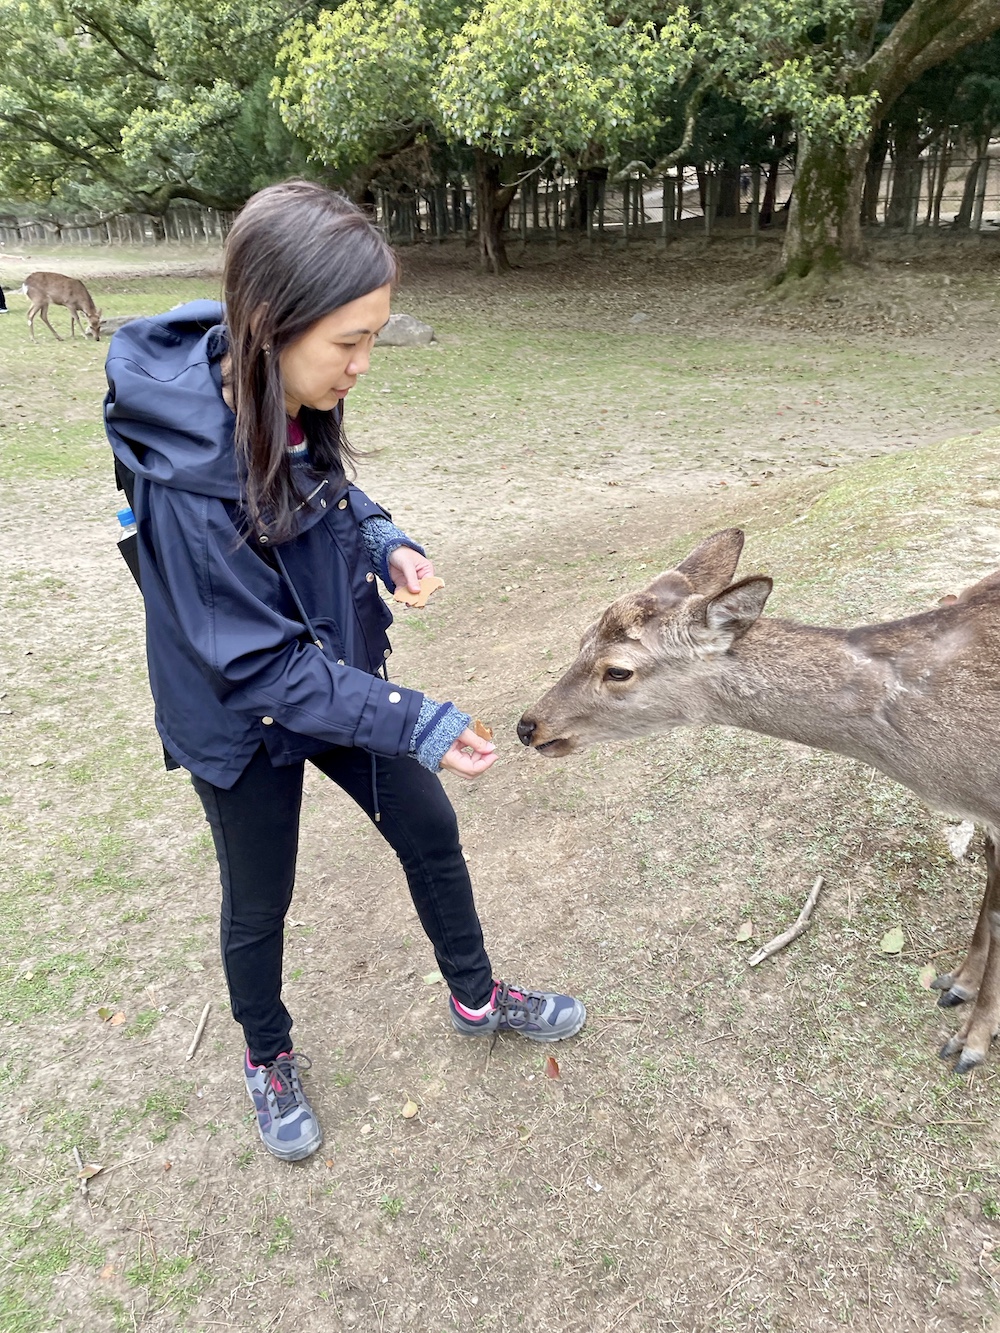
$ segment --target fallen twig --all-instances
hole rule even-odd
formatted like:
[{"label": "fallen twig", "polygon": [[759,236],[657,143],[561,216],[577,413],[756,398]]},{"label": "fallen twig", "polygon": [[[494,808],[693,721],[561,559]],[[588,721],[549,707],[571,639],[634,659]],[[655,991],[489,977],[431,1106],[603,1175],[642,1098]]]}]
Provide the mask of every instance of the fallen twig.
[{"label": "fallen twig", "polygon": [[186,1060],[191,1060],[194,1055],[205,1028],[211,1007],[211,1001],[205,1004],[194,1035],[186,1055]]},{"label": "fallen twig", "polygon": [[793,925],[757,950],[748,960],[748,966],[754,967],[783,949],[808,929],[811,916],[823,884],[823,876],[817,876],[804,906],[797,919]]},{"label": "fallen twig", "polygon": [[88,1177],[84,1174],[84,1165],[81,1154],[78,1147],[74,1145],[72,1150],[78,1169],[80,1184],[80,1192],[86,1199],[89,1194],[89,1184]]}]

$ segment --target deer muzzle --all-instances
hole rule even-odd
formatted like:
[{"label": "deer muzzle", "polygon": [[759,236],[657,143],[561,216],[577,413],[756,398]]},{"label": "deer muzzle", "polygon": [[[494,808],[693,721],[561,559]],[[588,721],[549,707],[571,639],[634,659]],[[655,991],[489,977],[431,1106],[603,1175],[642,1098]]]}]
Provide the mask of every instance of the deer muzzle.
[{"label": "deer muzzle", "polygon": [[577,746],[571,738],[563,737],[553,737],[545,723],[536,719],[530,712],[526,712],[517,724],[517,736],[525,746],[533,748],[540,754],[550,757],[560,757],[572,752]]}]

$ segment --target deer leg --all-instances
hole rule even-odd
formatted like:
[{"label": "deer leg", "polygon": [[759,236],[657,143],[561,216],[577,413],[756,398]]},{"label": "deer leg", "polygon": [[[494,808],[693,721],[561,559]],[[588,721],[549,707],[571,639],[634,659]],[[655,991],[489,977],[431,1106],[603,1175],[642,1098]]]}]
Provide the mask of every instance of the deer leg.
[{"label": "deer leg", "polygon": [[62,337],[58,334],[48,319],[47,312],[48,306],[40,307],[39,313],[41,318],[45,324],[49,327],[51,332],[53,333],[57,340],[62,341]]},{"label": "deer leg", "polygon": [[988,871],[987,883],[969,950],[966,957],[956,972],[938,975],[931,983],[931,987],[945,992],[937,999],[940,1007],[952,1007],[975,998],[980,986],[990,947],[990,929],[989,910],[990,884]]},{"label": "deer leg", "polygon": [[1000,1023],[1000,857],[992,837],[987,836],[985,843],[987,870],[987,886],[984,905],[989,934],[988,953],[982,975],[977,998],[967,1019],[960,1030],[941,1049],[941,1057],[946,1059],[961,1052],[955,1066],[955,1073],[964,1074],[985,1061],[991,1041]]}]

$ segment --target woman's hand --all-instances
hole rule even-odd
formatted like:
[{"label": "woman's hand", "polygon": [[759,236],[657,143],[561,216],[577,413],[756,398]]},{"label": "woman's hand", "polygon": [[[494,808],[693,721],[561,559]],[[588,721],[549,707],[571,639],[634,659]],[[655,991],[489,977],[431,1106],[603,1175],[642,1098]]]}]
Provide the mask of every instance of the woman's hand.
[{"label": "woman's hand", "polygon": [[485,740],[477,735],[473,730],[467,728],[459,736],[442,758],[440,767],[471,780],[483,773],[493,764],[497,756],[493,742]]},{"label": "woman's hand", "polygon": [[402,584],[412,593],[418,593],[420,589],[420,579],[434,575],[433,563],[425,556],[408,546],[399,546],[392,551],[388,558],[388,568],[394,584],[394,588]]}]

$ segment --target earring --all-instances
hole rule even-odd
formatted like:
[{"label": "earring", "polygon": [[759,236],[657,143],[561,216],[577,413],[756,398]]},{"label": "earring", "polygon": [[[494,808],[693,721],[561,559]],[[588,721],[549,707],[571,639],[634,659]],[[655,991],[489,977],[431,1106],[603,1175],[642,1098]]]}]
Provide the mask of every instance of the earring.
[{"label": "earring", "polygon": [[271,345],[269,342],[262,345],[262,349],[266,354],[270,354],[271,349]]}]

